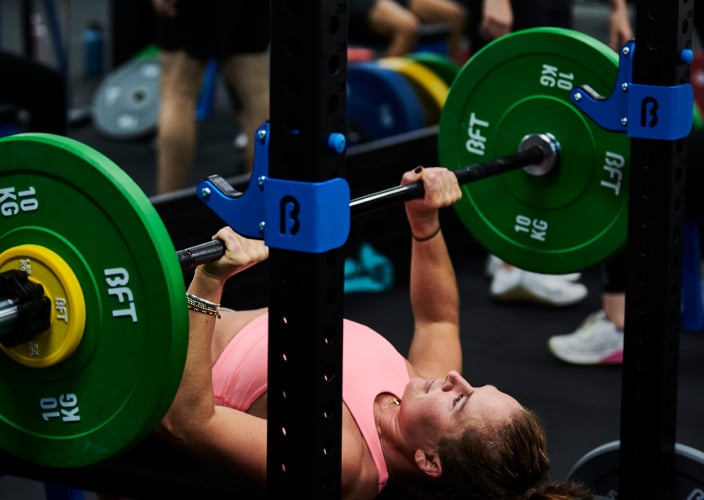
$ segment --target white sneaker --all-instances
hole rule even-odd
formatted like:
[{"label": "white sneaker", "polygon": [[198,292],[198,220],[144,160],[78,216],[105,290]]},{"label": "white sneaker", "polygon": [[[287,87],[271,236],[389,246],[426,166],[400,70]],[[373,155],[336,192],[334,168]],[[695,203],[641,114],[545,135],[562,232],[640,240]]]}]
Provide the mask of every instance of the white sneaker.
[{"label": "white sneaker", "polygon": [[485,274],[487,278],[491,278],[494,274],[495,271],[503,261],[499,258],[492,254],[489,254],[487,258],[485,269]]},{"label": "white sneaker", "polygon": [[[487,260],[485,268],[485,273],[488,278],[490,278],[494,275],[495,271],[504,261],[497,257],[489,253]],[[554,276],[574,282],[578,281],[581,277],[581,273],[567,273],[569,274],[552,275]]]},{"label": "white sneaker", "polygon": [[490,289],[490,293],[493,298],[503,301],[515,301],[530,302],[555,306],[567,306],[572,305],[584,299],[587,295],[588,291],[585,285],[567,280],[558,276],[533,273],[515,267],[509,268],[498,266],[494,271]]},{"label": "white sneaker", "polygon": [[569,334],[553,336],[549,339],[548,344],[550,350],[555,356],[563,361],[574,364],[583,365],[612,364],[621,364],[623,360],[623,351],[624,339],[623,332],[617,329],[615,325],[607,318],[603,311],[599,311],[588,316],[575,332]]}]

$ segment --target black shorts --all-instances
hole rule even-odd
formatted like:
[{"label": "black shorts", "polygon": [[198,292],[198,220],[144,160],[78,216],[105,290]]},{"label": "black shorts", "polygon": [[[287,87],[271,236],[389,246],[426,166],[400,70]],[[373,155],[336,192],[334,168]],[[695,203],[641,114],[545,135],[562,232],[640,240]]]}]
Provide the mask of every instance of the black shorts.
[{"label": "black shorts", "polygon": [[259,53],[267,50],[270,42],[270,19],[269,2],[261,0],[179,0],[177,5],[178,13],[176,17],[157,16],[156,39],[159,48],[166,51],[174,51],[183,50],[191,56],[204,60],[221,59],[234,54]]},{"label": "black shorts", "polygon": [[[574,25],[572,0],[511,0],[514,24],[513,31],[544,26],[560,27],[573,29]],[[482,17],[483,5],[483,0],[461,0],[468,7],[468,36],[472,52],[475,52],[488,43],[479,37],[478,28]]]}]

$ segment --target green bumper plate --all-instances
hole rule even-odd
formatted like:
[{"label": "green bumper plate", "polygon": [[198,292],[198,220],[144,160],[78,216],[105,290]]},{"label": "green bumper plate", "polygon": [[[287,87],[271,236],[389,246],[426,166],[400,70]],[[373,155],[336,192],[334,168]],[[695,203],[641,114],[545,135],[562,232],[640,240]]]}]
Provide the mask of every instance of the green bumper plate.
[{"label": "green bumper plate", "polygon": [[579,271],[600,262],[625,248],[627,222],[630,140],[626,135],[604,130],[570,103],[569,92],[575,86],[587,84],[603,95],[609,95],[613,89],[618,67],[618,55],[600,41],[578,32],[557,28],[535,28],[514,33],[496,40],[475,54],[462,69],[452,85],[441,118],[439,132],[439,155],[442,165],[454,169],[516,152],[523,137],[534,133],[550,133],[558,140],[561,149],[559,166],[545,176],[535,177],[522,170],[513,171],[463,186],[463,199],[454,206],[465,226],[488,251],[521,268],[541,273],[558,274]]},{"label": "green bumper plate", "polygon": [[188,322],[183,275],[169,236],[153,205],[127,174],[109,160],[91,148],[67,138],[42,134],[26,134],[0,139],[0,211],[3,221],[0,230],[0,253],[32,244],[46,249],[69,266],[81,288],[84,304],[70,304],[72,309],[61,311],[61,318],[71,320],[71,312],[85,307],[85,327],[80,344],[66,360],[43,368],[29,367],[0,352],[0,370],[4,376],[0,389],[0,447],[26,461],[53,467],[78,467],[98,462],[133,447],[153,430],[168,409],[181,379],[187,348]]},{"label": "green bumper plate", "polygon": [[422,64],[435,73],[449,86],[453,83],[461,68],[451,59],[438,53],[430,52],[415,52],[408,55],[407,57]]}]

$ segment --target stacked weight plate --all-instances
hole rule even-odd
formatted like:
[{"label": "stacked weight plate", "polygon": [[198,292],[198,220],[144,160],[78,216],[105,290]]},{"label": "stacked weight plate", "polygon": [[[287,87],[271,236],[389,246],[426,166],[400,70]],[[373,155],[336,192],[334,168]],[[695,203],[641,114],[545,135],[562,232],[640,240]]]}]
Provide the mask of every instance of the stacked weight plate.
[{"label": "stacked weight plate", "polygon": [[425,127],[439,124],[441,111],[452,83],[460,68],[447,57],[431,52],[418,52],[405,57],[390,57],[361,62],[351,61],[348,66],[348,138],[350,145],[359,144],[389,137]]}]

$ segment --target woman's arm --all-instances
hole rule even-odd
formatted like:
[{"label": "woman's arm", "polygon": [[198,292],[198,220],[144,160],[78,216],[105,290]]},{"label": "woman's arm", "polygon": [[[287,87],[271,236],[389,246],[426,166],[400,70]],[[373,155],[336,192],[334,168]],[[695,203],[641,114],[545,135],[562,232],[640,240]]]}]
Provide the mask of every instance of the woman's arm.
[{"label": "woman's arm", "polygon": [[[212,364],[211,347],[212,337],[216,322],[220,321],[217,316],[195,310],[189,306],[189,339],[186,363],[179,388],[170,408],[162,421],[158,431],[188,450],[208,460],[222,464],[263,488],[266,482],[266,421],[237,410],[215,406],[212,385]],[[268,257],[268,249],[261,241],[244,238],[228,228],[223,228],[214,236],[226,244],[226,252],[218,261],[198,266],[188,289],[188,294],[212,303],[219,304],[225,283],[230,277]]]},{"label": "woman's arm", "polygon": [[461,371],[462,367],[461,347],[459,337],[459,298],[455,273],[440,226],[439,209],[450,206],[462,197],[455,173],[443,168],[419,169],[403,175],[402,183],[412,182],[419,179],[423,181],[425,192],[424,199],[406,202],[406,211],[412,235],[412,246],[410,284],[411,303],[414,316],[414,333],[409,352],[409,360],[423,376],[444,377],[450,369]]}]

